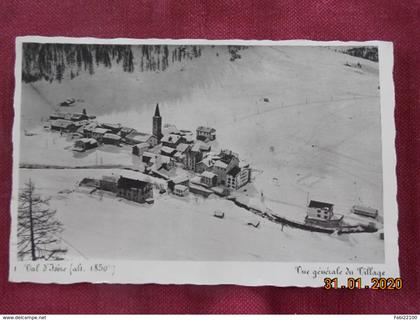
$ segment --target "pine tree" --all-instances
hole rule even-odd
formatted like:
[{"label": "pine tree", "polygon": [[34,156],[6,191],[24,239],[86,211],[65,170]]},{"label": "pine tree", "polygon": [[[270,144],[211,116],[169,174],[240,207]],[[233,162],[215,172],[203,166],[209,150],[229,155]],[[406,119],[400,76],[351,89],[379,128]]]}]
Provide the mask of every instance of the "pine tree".
[{"label": "pine tree", "polygon": [[56,219],[56,210],[49,209],[49,199],[44,199],[35,193],[35,187],[30,179],[19,195],[18,218],[18,228],[17,232],[18,242],[18,257],[23,260],[28,256],[34,261],[39,259],[52,260],[62,260],[62,254],[66,254],[67,250],[59,247],[60,239],[60,235],[63,231],[63,227],[61,222]]}]

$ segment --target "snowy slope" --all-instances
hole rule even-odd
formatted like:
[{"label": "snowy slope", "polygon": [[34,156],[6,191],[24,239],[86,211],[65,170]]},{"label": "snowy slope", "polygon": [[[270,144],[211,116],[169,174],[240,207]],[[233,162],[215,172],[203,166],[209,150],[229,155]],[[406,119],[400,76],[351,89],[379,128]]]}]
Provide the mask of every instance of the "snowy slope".
[{"label": "snowy slope", "polygon": [[[86,258],[155,260],[254,261],[296,261],[319,262],[381,262],[383,258],[382,242],[376,234],[359,234],[338,236],[307,232],[286,227],[282,231],[281,226],[260,218],[246,210],[236,207],[232,202],[215,198],[205,199],[191,195],[188,199],[180,199],[172,195],[160,195],[155,191],[155,201],[153,205],[139,204],[119,199],[110,194],[90,195],[82,191],[77,191],[76,184],[84,177],[99,177],[103,174],[113,174],[116,170],[64,170],[21,170],[21,185],[31,177],[39,193],[52,197],[49,205],[57,210],[60,220],[64,223],[63,243],[69,250],[68,257]],[[226,215],[223,220],[213,217],[215,208],[223,209]],[[261,222],[259,229],[248,226],[247,222]],[[69,193],[59,193],[70,189],[76,191]]]}]

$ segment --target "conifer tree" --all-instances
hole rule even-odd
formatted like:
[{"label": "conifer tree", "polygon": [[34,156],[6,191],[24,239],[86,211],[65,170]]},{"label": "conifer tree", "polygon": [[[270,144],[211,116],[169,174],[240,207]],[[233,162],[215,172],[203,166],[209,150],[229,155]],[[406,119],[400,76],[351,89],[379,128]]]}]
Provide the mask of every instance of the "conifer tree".
[{"label": "conifer tree", "polygon": [[56,211],[49,208],[49,199],[44,199],[35,192],[35,186],[30,179],[25,185],[24,189],[19,193],[18,220],[18,228],[17,232],[18,244],[18,257],[23,260],[28,257],[33,261],[41,259],[48,260],[63,260],[62,255],[66,253],[66,249],[59,247],[60,241],[60,236],[63,230],[62,223],[56,217]]}]

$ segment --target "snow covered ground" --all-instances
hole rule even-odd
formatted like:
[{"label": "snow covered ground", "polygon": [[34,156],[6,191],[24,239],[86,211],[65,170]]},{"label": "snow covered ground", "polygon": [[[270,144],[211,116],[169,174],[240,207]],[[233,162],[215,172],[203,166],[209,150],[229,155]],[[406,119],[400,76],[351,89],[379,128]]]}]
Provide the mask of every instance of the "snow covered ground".
[{"label": "snow covered ground", "polygon": [[[83,100],[74,107],[61,109],[72,112],[87,108],[88,113],[98,115],[98,121],[119,123],[150,133],[155,102],[159,102],[163,123],[175,124],[179,129],[195,130],[198,125],[210,125],[216,127],[218,145],[236,152],[253,167],[253,184],[244,187],[239,193],[258,203],[263,192],[266,207],[293,220],[303,220],[307,198],[334,203],[336,213],[348,214],[352,205],[361,204],[379,209],[382,215],[382,177],[378,64],[323,48],[311,47],[251,47],[241,52],[242,59],[230,61],[226,49],[205,47],[201,58],[172,65],[164,72],[142,72],[124,73],[117,65],[111,69],[98,68],[93,76],[82,74],[73,80],[65,79],[62,83],[41,81],[22,85],[22,128],[38,134],[31,136],[21,135],[20,163],[72,165],[108,164],[139,167],[138,158],[132,156],[128,147],[101,147],[83,154],[75,154],[70,149],[72,142],[57,134],[47,132],[41,128],[41,121],[57,108],[58,103],[70,97]],[[252,259],[251,251],[256,254],[255,259],[314,261],[362,261],[371,262],[383,260],[383,242],[377,240],[377,235],[329,236],[294,230],[278,231],[278,226],[264,221],[263,230],[250,230],[243,220],[238,224],[215,221],[211,214],[219,206],[229,209],[233,216],[244,217],[248,214],[225,200],[216,199],[197,204],[165,196],[150,207],[144,209],[148,216],[134,216],[149,226],[141,238],[152,245],[138,248],[139,254],[122,247],[138,239],[134,235],[126,237],[136,230],[121,231],[111,244],[100,252],[94,252],[99,244],[92,243],[93,249],[86,248],[87,256],[102,255],[107,250],[129,257],[145,259],[175,249],[169,256],[174,259],[188,258],[193,259]],[[86,219],[92,219],[103,210],[107,221],[116,222],[111,209],[126,214],[128,223],[135,213],[137,206],[105,198],[100,203],[86,195],[72,193],[66,201],[69,205],[66,210],[57,202],[61,210],[86,214]],[[155,215],[166,221],[168,227],[174,224],[174,237],[180,237],[178,246],[155,235],[169,230],[155,231]],[[109,236],[105,225],[79,238],[97,236],[97,240]],[[79,230],[72,222],[67,220],[68,230]],[[84,202],[92,204],[92,210],[85,210],[81,207]],[[347,61],[351,64],[361,63],[361,69],[346,66]],[[245,244],[255,243],[255,250],[247,249]],[[51,175],[51,185],[57,183],[55,175]],[[90,246],[82,241],[76,247]],[[167,211],[168,207],[177,212],[171,215]],[[276,243],[276,247],[264,246],[268,243]],[[200,215],[200,208],[209,213]],[[196,230],[207,229],[200,235]],[[97,228],[89,223],[86,228]]]},{"label": "snow covered ground", "polygon": [[[117,198],[110,193],[90,194],[85,190],[77,188],[78,182],[85,177],[98,178],[102,175],[118,174],[122,171],[109,169],[21,169],[20,187],[30,178],[34,183],[38,192],[45,196],[51,197],[50,206],[57,210],[58,218],[64,223],[63,244],[69,250],[67,258],[75,257],[85,259],[187,260],[216,261],[290,261],[323,262],[362,262],[379,263],[383,261],[383,241],[375,234],[329,235],[298,230],[287,227],[282,230],[280,225],[261,218],[235,205],[230,201],[214,197],[206,199],[192,195],[185,199],[168,194],[161,195],[154,189],[155,204],[150,205],[136,203]],[[225,219],[214,218],[213,214],[217,208],[225,212]],[[257,229],[246,224],[260,221],[260,225]]]}]

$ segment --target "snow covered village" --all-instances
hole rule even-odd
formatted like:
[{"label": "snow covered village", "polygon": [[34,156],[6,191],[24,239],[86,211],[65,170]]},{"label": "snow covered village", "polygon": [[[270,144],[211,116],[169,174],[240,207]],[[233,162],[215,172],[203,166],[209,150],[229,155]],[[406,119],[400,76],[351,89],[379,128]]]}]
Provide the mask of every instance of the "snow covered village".
[{"label": "snow covered village", "polygon": [[[25,203],[34,195],[42,208],[48,207],[56,220],[54,241],[36,242],[36,228],[20,230],[21,259],[54,259],[91,258],[153,260],[362,262],[379,263],[384,261],[380,111],[377,51],[371,48],[338,50],[328,47],[153,46],[103,46],[28,44],[23,67],[19,181]],[[20,213],[28,222],[33,219],[23,205]]]}]

